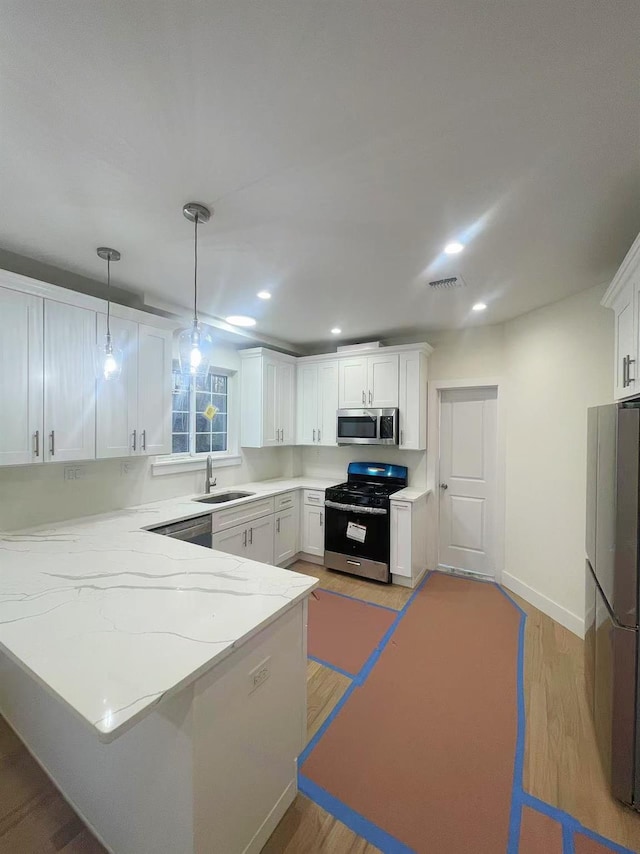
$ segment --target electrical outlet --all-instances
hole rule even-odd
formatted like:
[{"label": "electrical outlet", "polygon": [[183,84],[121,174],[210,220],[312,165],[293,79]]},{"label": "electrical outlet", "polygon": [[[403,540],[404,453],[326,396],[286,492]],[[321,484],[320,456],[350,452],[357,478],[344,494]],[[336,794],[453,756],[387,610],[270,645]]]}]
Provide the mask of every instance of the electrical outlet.
[{"label": "electrical outlet", "polygon": [[268,656],[253,669],[249,674],[249,694],[250,694],[262,685],[270,677],[270,656]]},{"label": "electrical outlet", "polygon": [[77,481],[83,479],[85,472],[85,468],[82,466],[65,466],[64,469],[64,481]]},{"label": "electrical outlet", "polygon": [[130,473],[131,469],[131,463],[127,462],[121,462],[120,470],[121,476],[126,476]]}]

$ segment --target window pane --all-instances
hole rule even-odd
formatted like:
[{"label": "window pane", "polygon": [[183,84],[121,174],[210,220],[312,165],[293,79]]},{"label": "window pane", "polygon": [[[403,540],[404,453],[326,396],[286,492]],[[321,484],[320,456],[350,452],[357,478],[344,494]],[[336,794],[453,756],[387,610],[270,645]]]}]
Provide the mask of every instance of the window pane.
[{"label": "window pane", "polygon": [[196,453],[209,453],[211,450],[211,438],[210,434],[200,433],[196,433]]},{"label": "window pane", "polygon": [[216,433],[212,435],[212,451],[227,451],[227,438],[226,433]]},{"label": "window pane", "polygon": [[211,374],[211,391],[218,394],[227,394],[227,376],[223,375],[219,375]]},{"label": "window pane", "polygon": [[225,413],[227,412],[227,397],[219,394],[214,394],[212,397],[212,403],[220,412]]},{"label": "window pane", "polygon": [[174,392],[172,400],[173,400],[173,411],[188,411],[189,407],[189,389],[182,391]]},{"label": "window pane", "polygon": [[174,410],[173,417],[173,425],[172,429],[174,433],[188,433],[189,429],[189,419],[188,412],[181,413]]},{"label": "window pane", "polygon": [[226,433],[227,429],[227,415],[220,413],[215,416],[211,423],[211,432],[222,432]]},{"label": "window pane", "polygon": [[207,393],[202,393],[198,392],[196,395],[196,412],[203,412],[206,408],[211,402],[211,395]]},{"label": "window pane", "polygon": [[172,438],[172,453],[187,453],[189,449],[188,446],[188,434],[174,434]]}]

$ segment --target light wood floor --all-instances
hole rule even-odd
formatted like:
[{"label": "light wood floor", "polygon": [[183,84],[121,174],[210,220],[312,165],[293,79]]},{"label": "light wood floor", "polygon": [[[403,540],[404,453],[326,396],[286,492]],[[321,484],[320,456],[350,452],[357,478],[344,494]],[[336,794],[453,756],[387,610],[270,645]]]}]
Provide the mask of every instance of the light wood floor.
[{"label": "light wood floor", "polygon": [[[582,641],[519,598],[513,596],[528,614],[525,647],[525,687],[527,720],[524,783],[526,790],[543,800],[572,814],[585,826],[635,851],[640,853],[640,816],[617,803],[608,793],[595,745],[595,737],[586,702],[582,653]],[[52,852],[70,854],[106,854],[103,848],[90,834],[5,723],[0,718],[0,854],[26,854]],[[299,795],[264,848],[263,854],[374,854],[377,850],[304,796]],[[394,608],[402,608],[412,591],[377,585],[328,571],[313,564],[300,562],[292,568],[319,578],[323,587]],[[308,735],[312,737],[348,687],[349,679],[312,661],[308,665]]]}]

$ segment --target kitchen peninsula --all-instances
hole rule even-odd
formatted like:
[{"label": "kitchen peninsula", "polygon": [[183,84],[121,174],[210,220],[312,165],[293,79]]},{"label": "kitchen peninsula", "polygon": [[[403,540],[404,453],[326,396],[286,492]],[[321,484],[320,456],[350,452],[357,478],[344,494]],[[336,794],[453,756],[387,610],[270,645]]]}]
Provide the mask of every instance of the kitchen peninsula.
[{"label": "kitchen peninsula", "polygon": [[[148,528],[212,512],[212,507],[185,497],[0,537],[1,590],[0,595],[0,710],[67,798],[109,850],[123,854],[259,851],[296,795],[296,760],[306,740],[306,599],[318,581],[301,574],[153,534]],[[268,494],[267,483],[255,486]]]}]

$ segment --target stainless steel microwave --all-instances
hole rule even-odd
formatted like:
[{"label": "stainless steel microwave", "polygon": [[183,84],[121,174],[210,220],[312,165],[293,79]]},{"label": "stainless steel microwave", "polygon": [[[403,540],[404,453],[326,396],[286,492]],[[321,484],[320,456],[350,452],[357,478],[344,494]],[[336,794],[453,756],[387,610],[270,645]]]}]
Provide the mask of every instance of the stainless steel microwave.
[{"label": "stainless steel microwave", "polygon": [[385,445],[398,444],[399,426],[399,416],[397,408],[387,408],[383,409],[341,409],[337,411],[337,441],[338,445],[359,444],[368,444]]}]

